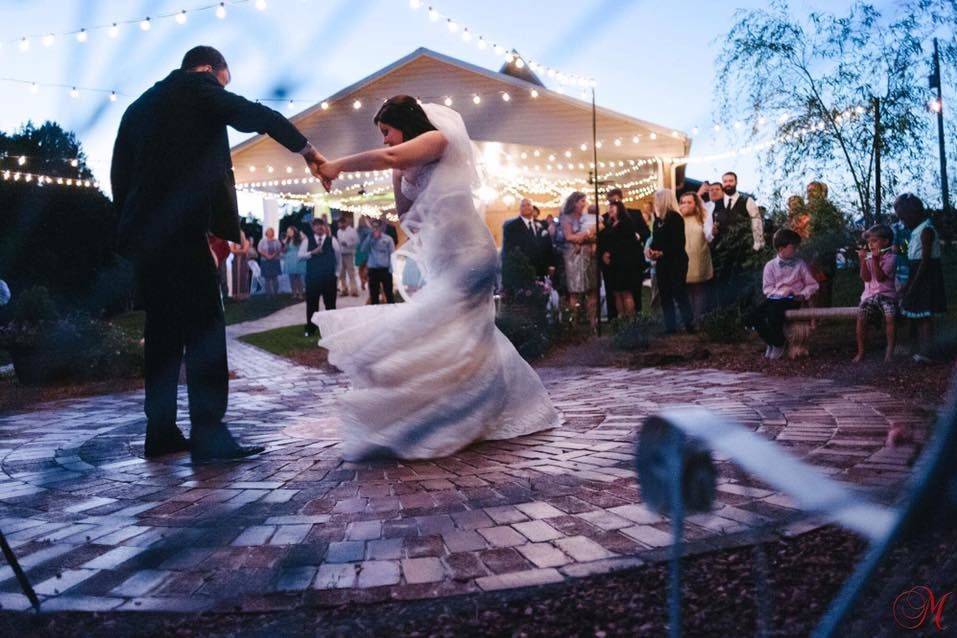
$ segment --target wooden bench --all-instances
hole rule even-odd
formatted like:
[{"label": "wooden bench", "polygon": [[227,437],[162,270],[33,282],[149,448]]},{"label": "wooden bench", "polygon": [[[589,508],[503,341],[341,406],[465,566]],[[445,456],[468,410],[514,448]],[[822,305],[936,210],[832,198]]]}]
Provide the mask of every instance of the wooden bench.
[{"label": "wooden bench", "polygon": [[800,357],[808,356],[808,345],[810,338],[812,321],[827,319],[849,319],[856,320],[858,313],[858,307],[803,308],[786,311],[785,316],[786,321],[784,329],[788,344],[788,358],[792,359]]}]

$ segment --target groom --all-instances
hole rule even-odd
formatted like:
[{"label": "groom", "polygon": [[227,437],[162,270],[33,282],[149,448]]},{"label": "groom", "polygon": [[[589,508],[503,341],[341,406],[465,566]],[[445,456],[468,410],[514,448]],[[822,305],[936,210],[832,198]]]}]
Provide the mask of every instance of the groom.
[{"label": "groom", "polygon": [[[207,233],[238,243],[240,239],[239,217],[226,126],[245,132],[266,133],[289,150],[302,155],[314,175],[325,159],[287,119],[275,111],[224,90],[232,76],[223,55],[209,46],[197,46],[186,53],[181,66],[140,96],[124,113],[116,139],[111,170],[113,197],[119,219],[117,232],[120,253],[132,260],[145,311],[145,411],[147,418],[145,456],[149,458],[189,449],[195,463],[235,459],[262,452],[262,447],[243,447],[234,440],[223,421],[227,407],[228,377],[224,315],[217,271],[207,240]],[[191,437],[188,442],[176,426],[178,377],[185,354]]]}]

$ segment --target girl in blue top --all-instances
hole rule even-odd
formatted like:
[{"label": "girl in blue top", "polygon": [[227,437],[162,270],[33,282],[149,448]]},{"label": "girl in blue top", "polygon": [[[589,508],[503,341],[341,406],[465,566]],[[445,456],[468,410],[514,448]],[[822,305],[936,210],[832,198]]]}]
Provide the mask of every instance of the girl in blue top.
[{"label": "girl in blue top", "polygon": [[910,232],[907,248],[910,275],[907,283],[902,291],[900,308],[903,316],[916,322],[918,337],[917,352],[913,353],[916,362],[929,362],[934,339],[933,315],[946,312],[946,302],[939,236],[921,200],[913,194],[905,193],[897,198],[894,205],[896,214]]}]

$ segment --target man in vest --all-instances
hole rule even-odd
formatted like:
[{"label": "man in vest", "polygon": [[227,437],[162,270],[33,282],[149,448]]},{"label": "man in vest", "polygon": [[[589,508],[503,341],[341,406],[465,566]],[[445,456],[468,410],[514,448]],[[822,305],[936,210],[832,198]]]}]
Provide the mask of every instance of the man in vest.
[{"label": "man in vest", "polygon": [[726,306],[735,303],[748,293],[743,276],[748,258],[764,247],[763,221],[755,199],[737,192],[737,175],[733,172],[726,172],[722,177],[723,197],[716,201],[713,193],[711,198],[714,205],[714,228],[715,278],[719,305]]},{"label": "man in vest", "polygon": [[314,218],[311,225],[312,232],[307,234],[306,241],[301,242],[299,249],[299,258],[306,261],[306,315],[305,336],[313,336],[318,328],[312,321],[313,314],[319,311],[319,301],[321,297],[326,310],[332,310],[336,308],[338,274],[341,267],[341,255],[339,243],[332,235],[326,221],[321,218]]}]

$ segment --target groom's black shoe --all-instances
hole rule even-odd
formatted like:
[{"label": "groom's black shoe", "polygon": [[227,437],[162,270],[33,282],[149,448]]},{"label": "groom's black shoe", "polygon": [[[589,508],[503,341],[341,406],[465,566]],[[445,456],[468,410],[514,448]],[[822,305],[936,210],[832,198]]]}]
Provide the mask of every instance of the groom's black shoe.
[{"label": "groom's black shoe", "polygon": [[148,424],[146,434],[144,450],[144,455],[148,460],[169,454],[191,450],[189,442],[174,424],[163,426],[155,426]]},{"label": "groom's black shoe", "polygon": [[220,423],[212,426],[206,426],[194,427],[191,433],[191,455],[193,464],[202,464],[237,460],[263,452],[265,448],[261,446],[242,446],[237,443],[225,425]]}]

